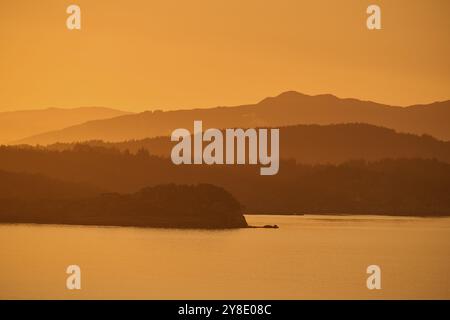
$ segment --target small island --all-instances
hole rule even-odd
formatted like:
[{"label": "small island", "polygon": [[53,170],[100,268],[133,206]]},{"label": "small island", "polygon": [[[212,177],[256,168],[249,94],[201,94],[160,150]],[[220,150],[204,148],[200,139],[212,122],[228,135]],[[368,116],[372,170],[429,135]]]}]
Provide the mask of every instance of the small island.
[{"label": "small island", "polygon": [[233,196],[222,188],[209,184],[183,185],[168,184],[145,188],[137,192],[129,194],[109,193],[79,197],[12,197],[0,199],[0,222],[7,223],[26,223],[113,226],[127,226],[165,228],[189,228],[212,229],[246,228],[248,225],[242,212],[242,206]]}]

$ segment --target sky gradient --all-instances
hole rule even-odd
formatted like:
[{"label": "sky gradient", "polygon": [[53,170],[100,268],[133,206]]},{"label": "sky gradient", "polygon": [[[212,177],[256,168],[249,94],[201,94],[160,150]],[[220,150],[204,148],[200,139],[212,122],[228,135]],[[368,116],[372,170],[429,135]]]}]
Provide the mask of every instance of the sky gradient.
[{"label": "sky gradient", "polygon": [[[450,0],[409,0],[383,1],[347,0],[343,1],[255,0],[202,0],[180,1],[158,0],[98,0],[94,1],[32,0],[1,0],[0,8],[0,111],[54,107],[105,106],[131,111],[142,111],[148,109],[171,109],[252,103],[288,90],[294,90],[308,94],[330,93],[342,97],[351,97],[397,105],[409,105],[450,99]],[[366,27],[366,7],[375,2],[382,8],[382,31],[369,31]],[[66,8],[72,3],[78,4],[82,11],[82,30],[72,32],[66,28]]]}]

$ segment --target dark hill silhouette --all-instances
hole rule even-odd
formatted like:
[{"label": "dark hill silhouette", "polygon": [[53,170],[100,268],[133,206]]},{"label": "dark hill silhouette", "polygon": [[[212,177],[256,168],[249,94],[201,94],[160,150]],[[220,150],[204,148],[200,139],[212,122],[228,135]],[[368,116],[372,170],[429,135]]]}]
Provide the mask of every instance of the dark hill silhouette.
[{"label": "dark hill silhouette", "polygon": [[51,108],[39,110],[29,110],[6,112],[0,112],[0,143],[8,143],[30,136],[53,130],[58,130],[70,126],[83,123],[95,119],[105,119],[119,116],[129,113],[122,111],[108,108],[98,107],[84,107],[80,108],[65,109],[59,108]]},{"label": "dark hill silhouette", "polygon": [[112,193],[82,198],[44,198],[22,199],[7,198],[1,200],[0,215],[0,222],[93,225],[128,226],[173,228],[239,228],[248,226],[241,210],[241,205],[227,192],[221,188],[210,185],[202,184],[195,186],[164,185],[146,188],[134,194],[122,194]]},{"label": "dark hill silhouette", "polygon": [[[370,161],[380,160],[386,158],[411,158],[436,159],[450,163],[450,142],[444,142],[427,135],[420,136],[411,134],[398,133],[390,129],[364,124],[339,124],[335,125],[299,125],[280,128],[280,157],[287,159],[292,159],[305,164],[322,164],[331,163],[336,164],[355,159],[362,159]],[[109,143],[101,141],[90,141],[83,143],[87,145],[114,148],[123,151],[129,150],[132,154],[141,149],[146,149],[150,154],[169,158],[172,148],[177,142],[171,142],[169,137],[157,137],[140,140],[135,140],[113,143]],[[55,144],[47,147],[51,150],[64,150],[73,148],[76,144]]]},{"label": "dark hill silhouette", "polygon": [[100,194],[102,189],[93,187],[87,184],[66,182],[55,179],[49,178],[40,174],[21,173],[7,172],[0,170],[0,201],[12,198],[20,200],[25,200],[42,198],[47,199],[59,199],[88,197]]},{"label": "dark hill silhouette", "polygon": [[401,132],[420,134],[429,134],[439,139],[450,140],[450,127],[448,123],[450,116],[450,101],[438,102],[427,105],[419,105],[407,107],[397,107],[353,99],[341,99],[331,95],[310,96],[294,92],[286,92],[276,97],[267,98],[256,104],[231,107],[219,107],[208,109],[195,109],[189,110],[144,112],[137,114],[127,115],[105,120],[97,120],[59,130],[37,135],[18,141],[16,143],[35,144],[50,144],[58,142],[72,142],[92,140],[101,140],[113,142],[170,135],[175,128],[188,128],[192,130],[193,120],[203,120],[204,128],[261,127],[277,127],[304,124],[366,123],[391,128]]},{"label": "dark hill silhouette", "polygon": [[412,215],[429,216],[450,215],[450,164],[435,160],[407,159],[387,159],[373,162],[353,161],[335,165],[305,165],[285,160],[280,163],[280,172],[273,176],[259,176],[259,167],[246,165],[235,166],[175,165],[168,159],[152,156],[144,149],[135,154],[105,148],[77,145],[73,150],[59,151],[51,151],[34,148],[0,147],[0,169],[13,172],[28,171],[71,182],[88,183],[111,192],[129,193],[136,192],[145,187],[171,183],[182,184],[192,184],[205,183],[217,185],[230,192],[245,208],[246,213],[278,214],[283,213],[315,213]]}]

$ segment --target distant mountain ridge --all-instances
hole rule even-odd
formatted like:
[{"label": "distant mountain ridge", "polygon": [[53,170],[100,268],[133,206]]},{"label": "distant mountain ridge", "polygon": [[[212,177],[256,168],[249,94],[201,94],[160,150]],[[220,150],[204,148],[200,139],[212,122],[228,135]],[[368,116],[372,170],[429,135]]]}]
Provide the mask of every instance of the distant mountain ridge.
[{"label": "distant mountain ridge", "polygon": [[203,120],[204,128],[259,127],[271,127],[288,126],[300,124],[319,124],[324,125],[342,123],[365,123],[394,129],[400,132],[419,134],[428,134],[443,140],[450,140],[450,101],[438,102],[426,105],[418,105],[407,107],[397,107],[353,99],[341,99],[331,95],[324,95],[310,96],[293,91],[289,91],[274,97],[267,98],[256,104],[245,105],[232,107],[218,107],[207,109],[199,109],[168,111],[149,111],[141,113],[120,116],[110,119],[89,121],[85,123],[68,127],[64,129],[36,135],[17,141],[17,143],[32,144],[50,144],[58,142],[71,142],[93,140],[101,140],[114,142],[135,139],[141,139],[169,135],[176,128],[192,128],[193,120]]},{"label": "distant mountain ridge", "polygon": [[67,109],[63,108],[51,108],[43,109],[0,112],[0,143],[10,143],[28,136],[38,134],[49,131],[62,129],[69,126],[80,124],[96,119],[106,119],[124,115],[130,113],[124,111],[101,107],[80,107]]}]

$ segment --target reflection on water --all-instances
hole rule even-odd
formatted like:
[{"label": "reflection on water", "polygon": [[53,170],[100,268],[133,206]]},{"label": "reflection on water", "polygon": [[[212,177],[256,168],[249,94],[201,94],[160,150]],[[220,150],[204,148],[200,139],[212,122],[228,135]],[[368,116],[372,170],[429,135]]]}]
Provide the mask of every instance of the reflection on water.
[{"label": "reflection on water", "polygon": [[[450,298],[450,218],[431,219],[363,216],[265,216],[246,216],[251,225],[278,224],[281,229],[246,229],[223,231],[179,230],[133,228],[23,225],[0,225],[0,298],[97,298],[178,299],[241,299],[390,298]],[[82,288],[79,292],[66,290],[66,267],[72,264],[80,265],[82,272]],[[382,291],[369,291],[366,287],[366,267],[372,264],[380,265],[382,272]]]}]

